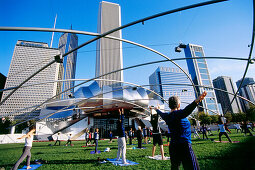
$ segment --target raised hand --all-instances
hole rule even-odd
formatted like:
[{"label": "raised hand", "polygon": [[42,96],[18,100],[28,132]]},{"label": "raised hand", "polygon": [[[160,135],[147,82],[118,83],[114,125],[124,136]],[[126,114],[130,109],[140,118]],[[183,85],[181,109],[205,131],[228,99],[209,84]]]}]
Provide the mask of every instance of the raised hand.
[{"label": "raised hand", "polygon": [[205,91],[196,99],[196,103],[198,103],[202,101],[205,97],[207,94],[207,92]]}]

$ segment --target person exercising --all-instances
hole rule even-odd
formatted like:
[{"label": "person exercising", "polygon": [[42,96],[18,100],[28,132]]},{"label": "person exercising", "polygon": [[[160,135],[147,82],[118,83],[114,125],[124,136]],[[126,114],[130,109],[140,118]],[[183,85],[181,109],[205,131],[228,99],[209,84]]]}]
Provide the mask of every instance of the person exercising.
[{"label": "person exercising", "polygon": [[184,169],[190,169],[199,170],[200,168],[196,157],[191,144],[191,125],[188,119],[187,118],[197,106],[205,97],[208,93],[205,91],[195,100],[190,104],[183,109],[180,109],[180,100],[177,96],[173,96],[169,98],[169,107],[172,111],[169,113],[162,113],[159,109],[159,105],[156,109],[156,112],[159,114],[169,127],[171,140],[169,148],[169,151],[171,159],[171,169],[174,170],[178,170],[181,163],[183,164]]}]

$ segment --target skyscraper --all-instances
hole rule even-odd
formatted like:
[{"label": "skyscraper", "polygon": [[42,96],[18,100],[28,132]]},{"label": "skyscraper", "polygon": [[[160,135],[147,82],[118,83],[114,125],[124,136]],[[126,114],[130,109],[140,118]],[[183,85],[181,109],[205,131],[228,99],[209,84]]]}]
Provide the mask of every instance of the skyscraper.
[{"label": "skyscraper", "polygon": [[[208,69],[206,60],[202,57],[205,57],[203,47],[198,45],[188,44],[187,43],[186,48],[184,48],[186,58],[193,58],[191,59],[186,59],[189,72],[193,81],[195,85],[213,87],[212,83]],[[216,99],[214,90],[209,88],[202,87],[198,87],[196,88],[199,96],[203,91],[207,90],[207,95],[203,101],[202,100],[202,105],[205,109],[204,111],[210,114],[220,113],[219,111],[218,104]],[[199,57],[201,58],[196,58]]]},{"label": "skyscraper", "polygon": [[[245,77],[241,87],[251,84],[255,83],[253,78],[247,77],[246,78]],[[242,80],[242,79],[238,80],[236,83],[237,87],[239,87]]]},{"label": "skyscraper", "polygon": [[[63,62],[63,64],[60,64],[60,68],[59,73],[60,71],[59,78],[60,79],[64,80],[71,79],[75,79],[76,65],[77,55],[77,51],[74,52],[64,57]],[[74,34],[69,33],[65,33],[60,37],[59,42],[59,49],[61,54],[64,54],[78,46],[78,37]],[[59,88],[61,92],[62,92],[74,86],[75,81],[65,81],[67,82],[62,82],[58,83]],[[73,95],[74,93],[74,89],[71,89],[71,90],[61,94],[61,99],[67,99],[69,98],[68,95]]]},{"label": "skyscraper", "polygon": [[[250,84],[243,86],[240,90],[240,94],[241,92],[242,96],[248,99],[253,102],[255,102],[255,83],[251,84]],[[244,110],[246,110],[250,108],[250,106],[248,102],[243,100],[242,101],[244,105]]]},{"label": "skyscraper", "polygon": [[[170,97],[174,95],[175,95],[179,97],[182,103],[181,102],[181,107],[182,109],[194,100],[195,98],[194,90],[192,86],[182,85],[169,85],[172,84],[190,84],[190,82],[186,75],[178,68],[160,67],[158,67],[154,73],[153,72],[149,78],[150,88],[150,89],[161,95],[167,102],[169,98]],[[165,108],[166,110],[170,110],[168,104],[165,103]],[[158,97],[156,99],[162,100]],[[158,84],[163,84],[161,85]]]},{"label": "skyscraper", "polygon": [[[239,89],[239,94],[244,97],[250,100],[249,95],[249,93],[252,91],[252,87],[251,89],[249,88],[253,86],[246,86],[252,84],[254,84],[255,83],[253,78],[247,77],[245,77],[243,82],[240,91]],[[248,102],[245,101],[241,99],[240,100],[242,107],[243,111],[247,111],[245,110],[249,109],[249,106]],[[242,80],[242,79],[238,80],[236,83],[237,87],[239,87]]]},{"label": "skyscraper", "polygon": [[[234,94],[236,91],[232,80],[231,77],[224,76],[220,76],[213,80],[213,84],[215,88],[221,89]],[[221,91],[215,90],[216,98],[217,96],[217,101],[221,104],[223,112],[225,113],[229,106],[234,96],[232,95]],[[236,98],[233,102],[230,108],[229,112],[233,113],[237,113],[242,112],[242,110],[240,102],[238,98]]]},{"label": "skyscraper", "polygon": [[[16,45],[14,51],[5,86],[5,88],[8,88],[17,86],[27,78],[49,62],[53,60],[55,55],[59,54],[59,50],[54,48],[49,48],[47,43],[27,41],[18,40]],[[24,108],[29,107],[28,109],[20,111],[17,115],[11,115],[10,118],[19,119],[23,117],[23,114],[32,110],[32,106],[40,104],[46,100],[56,95],[57,91],[57,83],[48,83],[34,86],[26,87],[19,89],[8,98],[0,107],[0,113],[2,116],[6,116],[12,113],[20,110]],[[55,63],[50,66],[39,73],[26,83],[22,86],[48,81],[53,81],[58,80],[59,63]],[[6,97],[11,91],[4,91],[3,94],[2,99]],[[30,118],[40,113],[36,112],[32,114],[27,118]]]},{"label": "skyscraper", "polygon": [[[122,43],[121,41],[118,41],[105,38],[101,38],[101,39],[97,41],[97,45],[96,68],[96,77],[100,76],[113,71],[118,70],[123,68]],[[100,4],[99,10],[98,25],[98,33],[102,34],[103,33],[115,28],[121,26],[121,12],[120,7],[118,4],[102,1]],[[114,73],[101,77],[102,79],[115,80],[123,81],[123,71],[119,71],[119,72]],[[104,81],[100,81],[98,82],[101,88],[104,85],[118,86],[121,84],[119,83],[110,82]],[[122,34],[121,30],[119,30],[109,35],[115,37],[122,38]]]}]

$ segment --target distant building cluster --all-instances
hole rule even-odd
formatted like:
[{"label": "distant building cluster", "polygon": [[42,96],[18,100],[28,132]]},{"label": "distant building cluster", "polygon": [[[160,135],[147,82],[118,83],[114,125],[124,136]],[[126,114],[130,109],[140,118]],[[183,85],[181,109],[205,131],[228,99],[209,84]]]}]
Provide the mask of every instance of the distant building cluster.
[{"label": "distant building cluster", "polygon": [[[204,91],[207,91],[207,95],[200,105],[197,111],[203,111],[209,114],[221,114],[227,112],[235,113],[244,112],[250,107],[248,102],[237,97],[229,108],[230,103],[233,99],[233,94],[237,92],[231,77],[223,76],[222,75],[212,80],[208,68],[203,47],[199,45],[190,44],[184,45],[183,43],[181,47],[176,48],[176,52],[180,52],[182,47],[184,49],[186,60],[188,70],[185,70],[186,74],[178,68],[159,67],[149,76],[150,89],[159,94],[162,98],[156,95],[152,97],[163,102],[166,110],[170,110],[166,102],[170,96],[176,95],[180,97],[182,109],[190,103]],[[75,79],[77,56],[77,51],[76,51],[63,58],[63,63],[55,63],[35,76],[18,90],[7,100],[0,107],[0,116],[8,116],[14,119],[24,119],[32,118],[40,114],[40,109],[35,112],[30,113],[29,116],[23,116],[27,113],[32,111],[36,106],[57,95],[51,102],[65,100],[74,97],[74,81],[65,81],[71,79]],[[5,89],[18,86],[23,81],[35,72],[54,59],[55,55],[68,53],[67,52],[78,47],[78,36],[70,33],[65,33],[60,37],[58,48],[49,48],[48,43],[22,40],[17,41],[13,54],[7,78],[0,73],[0,88]],[[103,38],[97,41],[96,67],[95,76],[103,76],[100,78],[112,81],[98,81],[99,87],[107,86],[114,88],[122,86],[123,76],[123,71],[118,72],[105,75],[106,74],[123,68],[122,42],[105,38]],[[121,27],[121,10],[118,4],[106,2],[100,2],[98,22],[98,33],[101,34],[117,27]],[[253,78],[245,78],[239,93],[239,95],[255,103],[255,83]],[[122,33],[120,30],[109,35],[122,39]],[[79,89],[79,93],[90,94],[91,89],[86,89],[87,87]],[[11,91],[4,91],[0,97],[2,101]],[[33,85],[38,83],[51,81],[53,82],[37,85]],[[187,75],[191,78],[195,86],[193,87]],[[241,80],[235,82],[238,88]],[[94,122],[100,122],[96,118]]]}]

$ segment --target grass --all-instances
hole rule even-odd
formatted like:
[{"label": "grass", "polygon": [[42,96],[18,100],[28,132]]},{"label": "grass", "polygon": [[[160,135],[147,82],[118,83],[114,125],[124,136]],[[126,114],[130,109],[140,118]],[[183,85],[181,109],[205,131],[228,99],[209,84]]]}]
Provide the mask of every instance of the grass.
[{"label": "grass", "polygon": [[[102,160],[109,158],[116,158],[117,152],[117,140],[113,140],[114,142],[109,144],[107,140],[99,140],[99,150],[103,151],[107,147],[111,147],[111,152],[105,152],[95,155],[90,154],[90,151],[94,150],[94,147],[87,147],[85,148],[81,147],[86,142],[82,141],[73,141],[74,146],[62,146],[66,143],[61,141],[61,146],[47,146],[55,143],[51,142],[34,142],[31,152],[32,154],[31,163],[37,159],[47,160],[47,163],[40,167],[38,170],[43,169],[44,170],[51,169],[91,169],[141,169],[170,169],[170,161],[162,161],[152,160],[145,157],[151,155],[152,144],[142,145],[147,148],[143,150],[138,149],[134,150],[127,150],[127,159],[139,163],[138,165],[123,167],[118,167],[110,163],[98,164],[98,157]],[[193,144],[193,148],[196,154],[201,170],[213,170],[215,169],[219,170],[223,169],[225,170],[232,169],[248,170],[255,169],[255,137],[243,136],[243,134],[233,132],[230,136],[233,141],[240,141],[240,143],[216,143],[210,140],[194,139],[192,140]],[[0,147],[0,168],[11,169],[11,168],[19,158],[22,153],[23,144],[2,144]],[[218,133],[214,131],[214,136],[209,136],[209,138],[218,140]],[[164,147],[165,155],[169,157],[168,147]],[[127,145],[127,149],[138,145],[135,140],[135,145]],[[155,154],[160,154],[158,146]],[[21,167],[25,165],[25,161],[19,166]],[[227,140],[224,136],[222,140]]]}]

